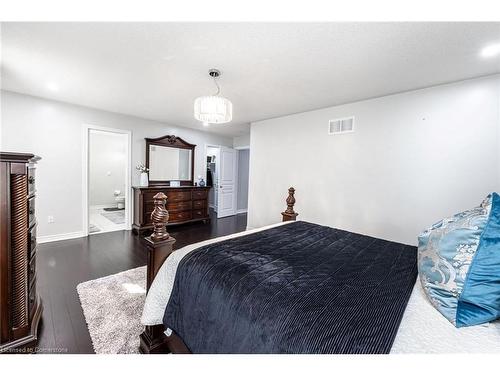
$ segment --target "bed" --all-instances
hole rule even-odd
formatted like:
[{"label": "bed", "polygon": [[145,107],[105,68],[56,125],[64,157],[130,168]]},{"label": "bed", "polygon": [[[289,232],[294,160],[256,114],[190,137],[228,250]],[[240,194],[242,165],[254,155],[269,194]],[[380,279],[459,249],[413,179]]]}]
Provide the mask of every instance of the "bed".
[{"label": "bed", "polygon": [[382,353],[420,353],[487,352],[500,353],[500,322],[495,322],[479,326],[457,329],[431,306],[417,281],[416,248],[409,246],[296,220],[297,215],[293,210],[294,192],[291,188],[287,202],[287,210],[282,213],[285,222],[199,243],[173,251],[174,240],[166,233],[163,223],[169,219],[163,205],[166,198],[159,196],[153,218],[158,224],[152,236],[146,239],[149,249],[148,276],[148,294],[142,318],[146,328],[141,337],[141,353]]}]

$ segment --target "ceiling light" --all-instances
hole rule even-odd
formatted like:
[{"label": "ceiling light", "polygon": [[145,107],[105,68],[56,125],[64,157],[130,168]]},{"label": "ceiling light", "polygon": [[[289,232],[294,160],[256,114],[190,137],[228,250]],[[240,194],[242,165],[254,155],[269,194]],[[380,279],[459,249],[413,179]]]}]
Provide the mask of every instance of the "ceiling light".
[{"label": "ceiling light", "polygon": [[55,92],[59,91],[59,86],[56,84],[52,82],[48,82],[46,86],[49,91]]},{"label": "ceiling light", "polygon": [[211,123],[217,124],[230,122],[232,119],[232,105],[231,101],[221,96],[220,97],[221,89],[217,82],[217,78],[222,74],[218,69],[210,69],[209,72],[210,77],[212,77],[217,88],[217,91],[214,95],[198,97],[194,103],[194,117],[198,120],[204,123],[205,126]]},{"label": "ceiling light", "polygon": [[482,49],[481,54],[481,56],[485,58],[492,57],[493,57],[500,54],[500,43],[496,43],[498,44],[493,44],[486,47]]}]

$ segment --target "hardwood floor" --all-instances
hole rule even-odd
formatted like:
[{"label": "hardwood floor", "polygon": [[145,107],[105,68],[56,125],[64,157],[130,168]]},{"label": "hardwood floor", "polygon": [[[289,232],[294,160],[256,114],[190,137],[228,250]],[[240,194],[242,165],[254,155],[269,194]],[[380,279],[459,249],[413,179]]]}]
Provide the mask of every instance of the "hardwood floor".
[{"label": "hardwood floor", "polygon": [[[81,282],[98,278],[141,266],[146,265],[146,254],[141,242],[140,237],[133,235],[131,231],[118,231],[109,233],[97,234],[83,238],[40,244],[37,253],[37,272],[38,288],[44,304],[38,349],[40,353],[94,353],[90,337],[75,287]],[[247,220],[246,213],[217,220],[211,212],[211,224],[197,224],[169,227],[168,231],[177,240],[176,245],[177,249],[189,244],[212,238],[246,230]]]}]

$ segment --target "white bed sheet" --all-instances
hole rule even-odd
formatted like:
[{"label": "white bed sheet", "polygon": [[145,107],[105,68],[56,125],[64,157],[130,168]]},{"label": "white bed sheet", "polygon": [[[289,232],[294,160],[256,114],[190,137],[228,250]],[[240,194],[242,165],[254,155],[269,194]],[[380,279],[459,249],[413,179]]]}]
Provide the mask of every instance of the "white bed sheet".
[{"label": "white bed sheet", "polygon": [[500,321],[469,327],[457,328],[453,325],[430,304],[424,291],[418,278],[406,309],[399,329],[390,353],[495,353],[500,354]]},{"label": "white bed sheet", "polygon": [[[390,353],[495,353],[500,354],[500,321],[476,326],[457,329],[428,302],[418,278],[417,280]],[[209,240],[186,246],[173,252],[165,261],[154,280],[148,293],[141,320],[142,324],[149,325],[162,324],[164,312],[173,288],[177,267],[182,258],[190,252],[205,245],[287,224],[293,222],[284,222]]]}]

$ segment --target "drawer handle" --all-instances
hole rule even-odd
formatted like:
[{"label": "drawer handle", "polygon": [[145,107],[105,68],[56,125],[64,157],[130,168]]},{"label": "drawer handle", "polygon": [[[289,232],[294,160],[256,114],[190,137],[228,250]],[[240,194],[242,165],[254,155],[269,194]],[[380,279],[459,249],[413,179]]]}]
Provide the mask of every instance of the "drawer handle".
[{"label": "drawer handle", "polygon": [[29,214],[32,215],[35,213],[35,209],[34,208],[30,208],[29,210]]},{"label": "drawer handle", "polygon": [[34,184],[35,180],[35,177],[34,176],[30,176],[28,179],[29,184]]}]

